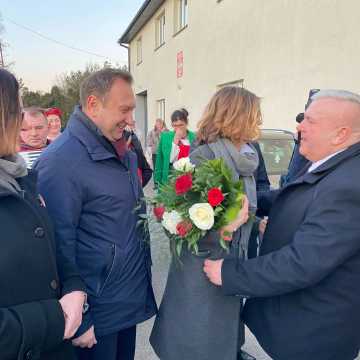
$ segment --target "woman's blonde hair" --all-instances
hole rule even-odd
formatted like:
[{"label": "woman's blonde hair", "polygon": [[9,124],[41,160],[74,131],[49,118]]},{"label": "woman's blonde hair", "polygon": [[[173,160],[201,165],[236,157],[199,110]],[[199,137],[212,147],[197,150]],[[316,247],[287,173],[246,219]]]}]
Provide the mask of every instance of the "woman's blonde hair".
[{"label": "woman's blonde hair", "polygon": [[262,118],[260,106],[260,98],[246,89],[234,86],[226,86],[217,91],[206,107],[202,116],[198,124],[197,141],[200,143],[209,143],[214,142],[220,138],[226,138],[236,144],[250,142],[255,140],[260,136],[260,131],[259,127],[262,123]]},{"label": "woman's blonde hair", "polygon": [[156,129],[156,123],[159,123],[157,122],[161,123],[162,126],[165,130],[166,128],[166,124],[164,120],[160,118],[158,118],[155,120],[154,129],[155,131]]},{"label": "woman's blonde hair", "polygon": [[0,68],[0,158],[11,155],[16,154],[19,140],[19,135],[21,124],[21,109],[19,99],[19,86],[18,82],[14,76],[6,70]]}]

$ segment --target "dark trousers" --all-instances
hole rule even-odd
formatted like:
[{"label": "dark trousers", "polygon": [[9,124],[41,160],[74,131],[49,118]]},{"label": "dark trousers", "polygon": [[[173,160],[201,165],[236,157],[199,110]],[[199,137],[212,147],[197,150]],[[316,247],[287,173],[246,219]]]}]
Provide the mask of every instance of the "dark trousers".
[{"label": "dark trousers", "polygon": [[97,338],[97,344],[90,349],[86,349],[76,348],[78,360],[134,360],[135,351],[136,333],[136,326],[126,329],[120,331],[116,333]]}]

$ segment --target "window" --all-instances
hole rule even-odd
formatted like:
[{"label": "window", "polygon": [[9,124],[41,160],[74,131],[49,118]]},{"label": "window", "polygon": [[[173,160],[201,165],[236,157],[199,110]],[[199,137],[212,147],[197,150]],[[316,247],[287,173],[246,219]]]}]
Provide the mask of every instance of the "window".
[{"label": "window", "polygon": [[165,13],[162,13],[156,20],[156,41],[155,43],[156,49],[165,43]]},{"label": "window", "polygon": [[136,45],[137,60],[137,64],[140,64],[142,61],[142,39],[141,37],[137,40]]},{"label": "window", "polygon": [[217,88],[218,89],[222,88],[226,86],[234,86],[243,87],[244,85],[244,79],[240,79],[238,80],[237,80],[229,82],[223,83],[218,85]]},{"label": "window", "polygon": [[180,0],[180,27],[181,29],[187,25],[187,15],[188,9],[187,4],[187,0]]},{"label": "window", "polygon": [[161,99],[157,101],[157,118],[159,118],[163,120],[165,120],[165,99]]},{"label": "window", "polygon": [[188,0],[176,0],[175,3],[175,33],[176,33],[186,27],[188,22]]},{"label": "window", "polygon": [[268,175],[275,176],[275,175],[279,176],[287,173],[288,167],[292,156],[293,150],[295,145],[293,135],[286,132],[278,131],[267,130],[263,130],[260,138],[258,141],[265,163]]}]

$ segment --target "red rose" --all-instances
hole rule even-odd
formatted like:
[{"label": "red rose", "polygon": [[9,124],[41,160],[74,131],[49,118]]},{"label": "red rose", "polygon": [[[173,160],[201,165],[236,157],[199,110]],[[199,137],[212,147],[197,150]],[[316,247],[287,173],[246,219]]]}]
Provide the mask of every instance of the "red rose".
[{"label": "red rose", "polygon": [[183,221],[179,223],[178,223],[176,227],[177,233],[180,237],[185,237],[189,232],[192,228],[192,226],[191,222],[187,221]]},{"label": "red rose", "polygon": [[175,182],[175,186],[176,194],[179,195],[185,194],[187,192],[192,188],[192,178],[191,174],[185,174],[183,175],[178,177]]},{"label": "red rose", "polygon": [[164,212],[165,212],[165,208],[162,206],[156,206],[158,207],[154,207],[153,211],[155,216],[159,222],[160,220],[161,222]]},{"label": "red rose", "polygon": [[211,206],[215,207],[219,205],[224,200],[224,196],[222,192],[219,188],[213,188],[208,191],[208,201]]}]

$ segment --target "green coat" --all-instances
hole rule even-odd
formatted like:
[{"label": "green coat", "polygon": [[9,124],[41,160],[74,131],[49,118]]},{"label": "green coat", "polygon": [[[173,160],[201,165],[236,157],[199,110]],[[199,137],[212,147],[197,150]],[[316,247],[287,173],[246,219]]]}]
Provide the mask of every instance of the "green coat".
[{"label": "green coat", "polygon": [[[164,132],[161,134],[157,152],[157,156],[156,161],[154,179],[155,183],[159,183],[162,184],[167,183],[168,179],[170,159],[170,156],[175,133],[173,130],[168,132]],[[188,131],[188,135],[187,137],[191,145],[194,140],[196,136],[194,132]]]}]

